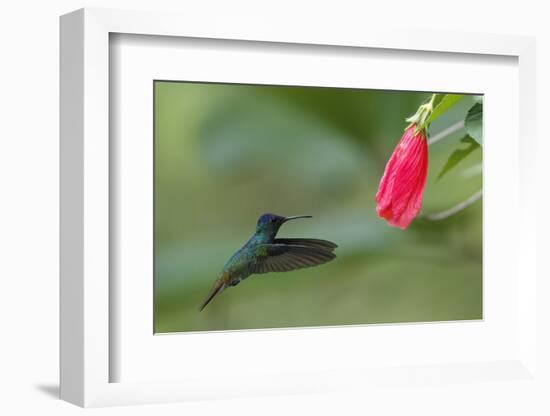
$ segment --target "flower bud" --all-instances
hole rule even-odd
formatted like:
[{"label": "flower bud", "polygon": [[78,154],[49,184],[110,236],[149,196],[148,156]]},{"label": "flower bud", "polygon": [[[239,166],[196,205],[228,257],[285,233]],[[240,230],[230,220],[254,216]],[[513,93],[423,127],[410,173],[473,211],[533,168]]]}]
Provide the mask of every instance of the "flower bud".
[{"label": "flower bud", "polygon": [[427,175],[428,165],[428,148],[425,131],[421,130],[417,131],[417,124],[411,124],[406,130],[386,165],[376,196],[377,210],[378,215],[386,220],[390,225],[405,229],[420,212]]}]

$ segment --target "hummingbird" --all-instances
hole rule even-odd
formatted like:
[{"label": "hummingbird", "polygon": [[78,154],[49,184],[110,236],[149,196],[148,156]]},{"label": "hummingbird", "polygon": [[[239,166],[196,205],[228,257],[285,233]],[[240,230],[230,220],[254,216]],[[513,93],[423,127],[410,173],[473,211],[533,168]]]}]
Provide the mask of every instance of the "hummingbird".
[{"label": "hummingbird", "polygon": [[230,257],[212,288],[198,310],[202,311],[213,298],[227,288],[235,286],[252,274],[262,274],[272,272],[286,272],[297,269],[316,266],[333,260],[336,256],[333,252],[338,246],[334,243],[326,240],[305,238],[276,238],[279,228],[287,221],[303,218],[312,218],[312,215],[306,215],[285,217],[269,213],[260,216],[257,223],[255,232],[243,246]]}]

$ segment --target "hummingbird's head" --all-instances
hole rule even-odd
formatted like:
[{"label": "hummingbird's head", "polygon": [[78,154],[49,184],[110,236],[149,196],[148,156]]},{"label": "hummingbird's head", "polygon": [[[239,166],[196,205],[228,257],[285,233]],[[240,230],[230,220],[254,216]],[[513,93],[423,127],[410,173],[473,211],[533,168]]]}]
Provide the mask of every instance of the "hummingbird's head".
[{"label": "hummingbird's head", "polygon": [[258,220],[256,228],[256,233],[267,233],[274,237],[281,225],[287,221],[300,218],[311,218],[311,215],[297,216],[285,217],[274,214],[268,213],[262,215]]}]

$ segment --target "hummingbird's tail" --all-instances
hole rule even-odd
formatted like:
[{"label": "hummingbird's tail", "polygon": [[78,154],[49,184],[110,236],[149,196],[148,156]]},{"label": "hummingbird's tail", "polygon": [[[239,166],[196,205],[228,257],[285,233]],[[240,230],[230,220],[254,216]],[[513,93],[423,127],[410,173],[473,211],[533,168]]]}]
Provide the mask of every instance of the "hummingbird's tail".
[{"label": "hummingbird's tail", "polygon": [[207,296],[202,303],[199,308],[199,311],[201,311],[206,307],[208,303],[210,303],[215,296],[223,290],[225,286],[221,279],[217,281],[216,281],[213,287]]}]

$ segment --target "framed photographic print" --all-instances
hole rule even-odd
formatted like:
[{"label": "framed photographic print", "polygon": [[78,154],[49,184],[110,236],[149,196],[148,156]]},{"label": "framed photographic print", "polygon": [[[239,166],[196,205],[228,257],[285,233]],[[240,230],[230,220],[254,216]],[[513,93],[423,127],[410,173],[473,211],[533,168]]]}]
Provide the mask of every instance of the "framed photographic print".
[{"label": "framed photographic print", "polygon": [[[482,319],[482,232],[481,185],[482,181],[481,122],[482,100],[482,95],[437,94],[343,88],[154,81],[154,264],[154,333],[241,329],[254,329]],[[404,120],[408,110],[412,117],[419,107],[419,117],[431,117],[429,132]],[[274,213],[305,213],[309,216],[285,216]],[[428,145],[431,176],[428,180]],[[460,174],[451,174],[458,165]]]},{"label": "framed photographic print", "polygon": [[[497,391],[499,382],[535,382],[536,318],[533,220],[527,213],[532,193],[527,175],[534,167],[534,155],[524,144],[534,140],[532,114],[523,108],[534,105],[534,46],[531,38],[470,34],[430,36],[366,31],[352,36],[312,32],[305,36],[298,30],[243,25],[238,33],[231,24],[204,26],[188,17],[167,14],[85,9],[61,17],[61,158],[62,252],[61,271],[61,397],[84,407],[277,394],[395,388],[419,383],[427,387],[460,381],[477,386],[485,380]],[[501,224],[508,218],[523,218],[506,229],[510,238],[502,239]]]}]

